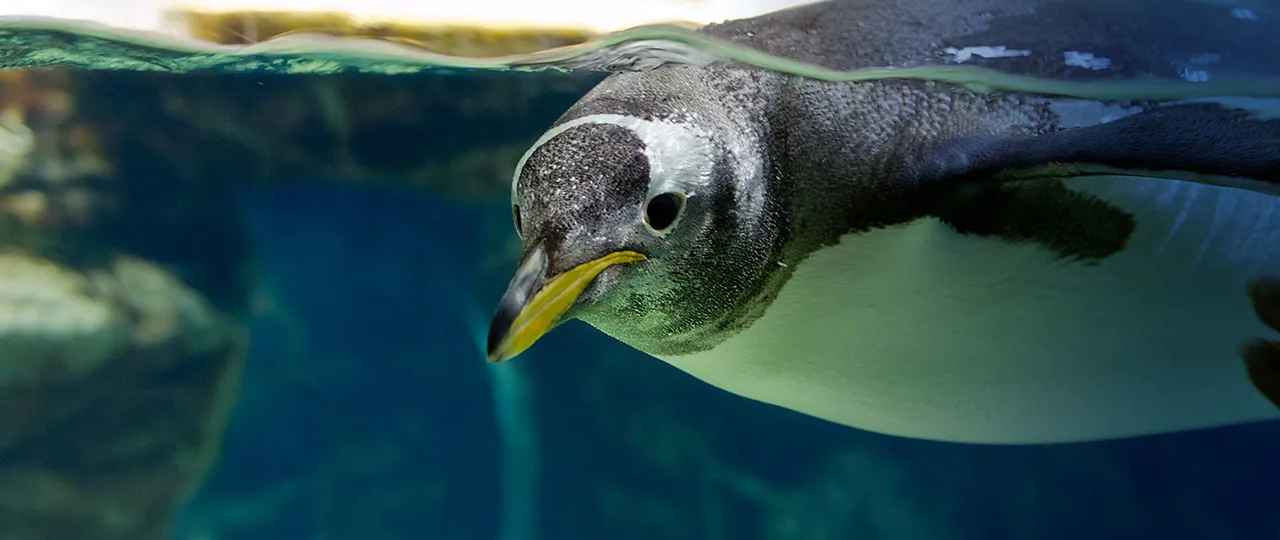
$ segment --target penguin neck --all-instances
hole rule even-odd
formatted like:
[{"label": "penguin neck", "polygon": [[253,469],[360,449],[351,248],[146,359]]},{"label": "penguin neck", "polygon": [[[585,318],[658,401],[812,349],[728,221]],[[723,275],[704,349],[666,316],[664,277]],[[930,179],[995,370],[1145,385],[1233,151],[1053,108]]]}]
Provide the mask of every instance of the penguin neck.
[{"label": "penguin neck", "polygon": [[770,114],[769,154],[780,180],[773,198],[782,204],[790,236],[786,251],[786,262],[795,264],[817,249],[835,243],[847,233],[871,230],[910,222],[927,214],[922,194],[916,183],[896,165],[910,159],[914,141],[905,143],[898,138],[906,111],[902,94],[909,90],[886,84],[839,84],[816,81],[806,81],[798,85],[788,85]]}]

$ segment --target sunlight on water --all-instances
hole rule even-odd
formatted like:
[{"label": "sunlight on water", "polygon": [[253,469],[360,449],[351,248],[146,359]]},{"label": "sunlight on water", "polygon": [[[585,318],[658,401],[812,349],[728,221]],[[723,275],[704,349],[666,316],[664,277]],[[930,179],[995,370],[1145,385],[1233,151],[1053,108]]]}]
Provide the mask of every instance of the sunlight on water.
[{"label": "sunlight on water", "polygon": [[596,31],[611,31],[642,24],[673,20],[703,23],[753,16],[814,0],[647,0],[642,2],[611,0],[546,0],[535,2],[516,0],[478,0],[466,2],[383,0],[114,0],[110,2],[95,0],[1,0],[0,16],[35,16],[94,21],[123,29],[174,32],[181,31],[181,13],[271,12],[312,13],[330,12],[347,14],[357,21],[368,23],[482,24],[488,27],[525,26],[555,27],[562,26],[583,26]]},{"label": "sunlight on water", "polygon": [[69,66],[91,69],[184,72],[215,68],[256,73],[333,73],[350,69],[374,73],[399,74],[444,69],[622,71],[649,70],[666,65],[703,65],[723,61],[738,62],[807,78],[843,83],[887,79],[918,79],[955,84],[977,92],[1019,91],[1092,99],[1143,99],[1161,101],[1213,96],[1280,97],[1280,81],[1275,77],[1247,75],[1222,77],[1208,81],[1176,80],[1118,80],[1086,82],[1042,79],[964,65],[936,65],[900,68],[869,68],[841,71],[770,55],[751,48],[712,38],[684,27],[664,24],[648,25],[608,33],[582,43],[523,54],[487,58],[450,56],[394,41],[331,36],[303,31],[248,45],[224,45],[148,32],[135,32],[70,21],[10,16],[0,17],[0,45],[10,52],[0,60],[0,69]]}]

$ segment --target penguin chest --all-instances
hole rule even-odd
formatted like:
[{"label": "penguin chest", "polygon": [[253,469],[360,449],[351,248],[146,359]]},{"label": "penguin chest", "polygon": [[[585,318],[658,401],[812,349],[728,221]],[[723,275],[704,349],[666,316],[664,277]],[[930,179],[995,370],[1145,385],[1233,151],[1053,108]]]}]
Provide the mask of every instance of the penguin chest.
[{"label": "penguin chest", "polygon": [[736,394],[853,427],[908,437],[975,443],[1045,443],[1115,438],[1216,426],[1276,417],[1275,411],[1250,385],[1236,351],[1244,340],[1267,331],[1254,317],[1244,290],[1248,278],[1280,270],[1280,201],[1256,193],[1174,182],[1125,178],[1072,181],[1071,188],[1092,193],[1133,213],[1138,226],[1123,251],[1091,264],[1065,259],[1039,245],[963,234],[934,219],[849,236],[804,260],[764,314],[750,326],[707,352],[661,358],[698,378]]}]

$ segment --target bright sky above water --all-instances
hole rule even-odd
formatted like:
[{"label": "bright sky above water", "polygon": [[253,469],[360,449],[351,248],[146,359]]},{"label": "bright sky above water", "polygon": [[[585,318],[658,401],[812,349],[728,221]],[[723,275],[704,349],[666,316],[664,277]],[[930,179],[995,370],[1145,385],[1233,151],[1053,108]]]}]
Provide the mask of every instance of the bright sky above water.
[{"label": "bright sky above water", "polygon": [[497,25],[584,26],[605,32],[645,23],[676,20],[704,23],[751,16],[813,1],[809,0],[195,0],[0,0],[0,16],[27,15],[91,20],[114,26],[140,30],[166,30],[165,15],[167,10],[235,11],[250,10],[273,11],[342,11],[370,21],[441,22],[481,23]]}]

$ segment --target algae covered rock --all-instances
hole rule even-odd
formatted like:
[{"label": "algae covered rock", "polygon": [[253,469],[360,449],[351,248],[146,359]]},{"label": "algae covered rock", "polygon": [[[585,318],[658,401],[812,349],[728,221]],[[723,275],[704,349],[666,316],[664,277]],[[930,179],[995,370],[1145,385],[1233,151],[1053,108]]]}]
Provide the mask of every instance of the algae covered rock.
[{"label": "algae covered rock", "polygon": [[130,337],[127,315],[122,306],[105,298],[96,279],[65,269],[49,261],[18,252],[0,253],[0,358],[0,386],[12,387],[60,383],[80,379],[100,368],[127,343]]},{"label": "algae covered rock", "polygon": [[379,21],[363,21],[348,13],[333,11],[279,11],[253,10],[209,11],[194,9],[177,9],[170,12],[167,17],[171,26],[178,28],[187,36],[212,43],[238,45],[258,43],[294,33],[319,33],[347,38],[379,39],[392,41],[440,54],[458,57],[497,57],[532,53],[558,47],[582,43],[595,36],[595,32],[585,27],[564,25],[560,26],[512,26],[501,28],[459,23],[448,24],[391,20]]},{"label": "algae covered rock", "polygon": [[[496,72],[398,76],[261,76],[223,73],[87,72],[56,70],[0,72],[0,539],[148,540],[166,538],[174,512],[202,481],[217,456],[244,358],[252,286],[251,253],[234,192],[239,188],[305,182],[408,185],[452,199],[505,199],[512,168],[530,141],[602,76]],[[457,31],[398,37],[393,33],[380,37],[413,40],[457,53],[484,40],[461,41]],[[544,42],[509,36],[485,44],[489,52],[544,46]]]},{"label": "algae covered rock", "polygon": [[201,480],[213,462],[230,406],[233,402],[243,355],[244,333],[239,323],[219,313],[198,293],[153,263],[121,256],[105,267],[76,271],[24,252],[0,253],[0,423],[0,537],[17,540],[55,538],[144,540],[166,538],[169,516]]},{"label": "algae covered rock", "polygon": [[239,382],[246,340],[244,306],[247,302],[246,240],[229,205],[228,187],[184,179],[180,166],[142,154],[117,140],[101,145],[105,129],[82,116],[85,106],[76,77],[65,72],[9,73],[0,78],[0,141],[0,200],[0,538],[7,540],[146,540],[167,538],[171,515],[202,480],[214,461]]}]

